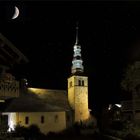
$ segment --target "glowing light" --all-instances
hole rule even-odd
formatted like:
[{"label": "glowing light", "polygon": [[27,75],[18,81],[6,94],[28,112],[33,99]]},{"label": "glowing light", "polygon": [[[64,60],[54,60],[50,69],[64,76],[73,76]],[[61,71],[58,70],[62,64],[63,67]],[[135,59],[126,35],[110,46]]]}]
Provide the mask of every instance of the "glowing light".
[{"label": "glowing light", "polygon": [[87,110],[90,112],[93,110],[89,109]]},{"label": "glowing light", "polygon": [[120,104],[115,104],[117,107],[121,108],[123,106]]},{"label": "glowing light", "polygon": [[108,110],[111,110],[112,106],[113,105],[109,104]]},{"label": "glowing light", "polygon": [[15,126],[13,120],[10,120],[9,125],[8,132],[14,131],[15,130]]},{"label": "glowing light", "polygon": [[14,131],[15,130],[16,122],[16,113],[12,113],[6,112],[1,114],[3,115],[7,115],[8,117],[8,125],[9,127],[7,131],[10,132]]},{"label": "glowing light", "polygon": [[1,100],[0,98],[0,102],[5,102],[5,100]]},{"label": "glowing light", "polygon": [[28,88],[28,90],[36,94],[43,94],[47,93],[47,90],[46,89],[34,88]]}]

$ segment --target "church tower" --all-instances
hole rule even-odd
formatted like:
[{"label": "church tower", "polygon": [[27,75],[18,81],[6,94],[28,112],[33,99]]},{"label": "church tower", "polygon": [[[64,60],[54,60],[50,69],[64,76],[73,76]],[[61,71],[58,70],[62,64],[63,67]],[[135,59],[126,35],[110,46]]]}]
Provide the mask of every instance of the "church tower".
[{"label": "church tower", "polygon": [[89,118],[88,101],[88,77],[84,76],[83,75],[84,70],[82,57],[81,56],[81,45],[79,44],[78,35],[78,25],[76,28],[76,40],[75,44],[73,48],[74,48],[74,52],[73,57],[71,71],[71,75],[68,79],[68,97],[69,103],[74,112],[74,122],[77,122],[87,120]]}]

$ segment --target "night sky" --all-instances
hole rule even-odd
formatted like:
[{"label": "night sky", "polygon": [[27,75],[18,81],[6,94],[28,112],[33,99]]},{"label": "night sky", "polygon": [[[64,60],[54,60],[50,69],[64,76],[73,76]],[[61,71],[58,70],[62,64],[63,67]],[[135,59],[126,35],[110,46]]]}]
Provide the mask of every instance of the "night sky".
[{"label": "night sky", "polygon": [[[73,46],[75,42],[75,30],[76,22],[79,21],[79,38],[82,50],[82,56],[84,63],[85,73],[89,78],[89,104],[90,108],[95,109],[102,104],[113,103],[119,102],[121,93],[120,82],[122,80],[127,64],[131,63],[136,60],[139,60],[140,52],[140,2],[132,2],[128,1],[120,2],[93,1],[85,2],[78,2],[51,1],[53,2],[45,1],[40,2],[38,1],[16,1],[12,2],[0,2],[0,32],[6,37],[29,59],[29,63],[25,65],[16,65],[10,70],[17,79],[25,78],[29,81],[29,86],[33,87],[53,89],[67,89],[67,79],[71,73],[71,63],[73,55]],[[11,18],[14,12],[14,6],[18,7],[20,11],[19,17],[13,21]]]}]

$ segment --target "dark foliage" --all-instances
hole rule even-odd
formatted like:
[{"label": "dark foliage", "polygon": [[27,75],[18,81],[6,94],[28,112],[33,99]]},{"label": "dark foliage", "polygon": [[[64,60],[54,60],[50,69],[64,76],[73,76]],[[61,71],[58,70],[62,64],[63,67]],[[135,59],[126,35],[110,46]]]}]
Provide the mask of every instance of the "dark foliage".
[{"label": "dark foliage", "polygon": [[128,134],[125,138],[124,140],[140,140],[140,137],[136,136],[132,134]]},{"label": "dark foliage", "polygon": [[118,130],[122,130],[124,127],[124,123],[121,121],[113,121],[111,125],[111,129]]},{"label": "dark foliage", "polygon": [[18,137],[24,137],[25,140],[30,140],[28,139],[33,140],[43,140],[45,136],[41,133],[39,128],[35,125],[32,125],[28,127],[26,127],[18,125],[17,127],[16,125],[15,132],[15,136]]}]

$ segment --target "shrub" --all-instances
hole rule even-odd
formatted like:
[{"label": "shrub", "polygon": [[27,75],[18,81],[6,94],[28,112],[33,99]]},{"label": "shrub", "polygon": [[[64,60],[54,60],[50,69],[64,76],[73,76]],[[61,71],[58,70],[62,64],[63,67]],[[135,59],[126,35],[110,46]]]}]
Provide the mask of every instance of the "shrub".
[{"label": "shrub", "polygon": [[30,127],[26,127],[18,125],[15,127],[15,132],[14,130],[15,136],[20,137],[24,137],[25,140],[31,139],[35,139],[39,140],[43,139],[44,135],[41,133],[39,128],[37,127],[39,126],[33,125],[28,126]]}]

